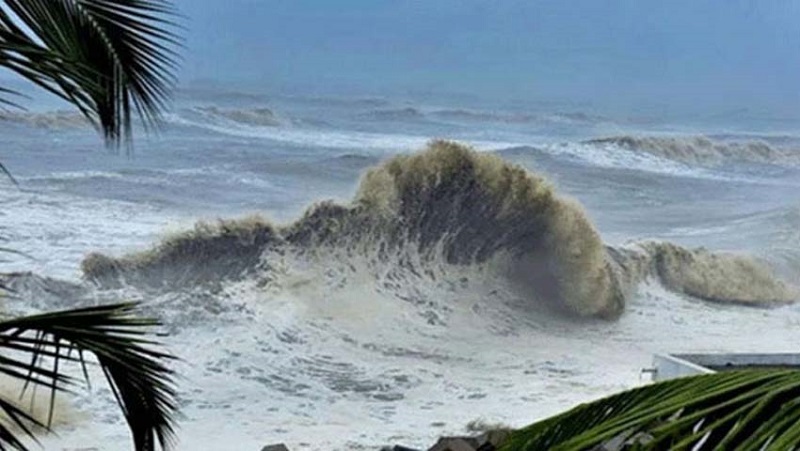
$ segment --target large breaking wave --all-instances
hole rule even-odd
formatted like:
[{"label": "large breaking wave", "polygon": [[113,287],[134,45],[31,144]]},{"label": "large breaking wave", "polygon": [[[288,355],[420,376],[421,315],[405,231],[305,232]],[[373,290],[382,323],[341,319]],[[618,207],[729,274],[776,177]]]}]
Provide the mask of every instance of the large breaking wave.
[{"label": "large breaking wave", "polygon": [[617,248],[607,247],[579,204],[558,194],[546,180],[492,154],[480,153],[456,143],[435,140],[421,153],[396,157],[366,172],[353,202],[347,205],[324,202],[312,207],[296,222],[282,227],[257,218],[198,225],[194,230],[172,236],[150,250],[117,258],[96,254],[89,255],[82,264],[86,278],[102,286],[111,287],[128,284],[159,289],[202,285],[231,279],[252,278],[264,287],[280,276],[278,262],[290,256],[313,266],[345,265],[362,275],[342,282],[371,280],[385,290],[407,290],[411,279],[456,279],[476,269],[500,288],[512,291],[532,308],[544,306],[579,316],[616,317],[622,313],[627,299],[642,279],[651,276],[673,291],[712,301],[765,305],[795,301],[795,290],[774,277],[767,264],[747,257],[684,249],[670,243],[643,243]]}]

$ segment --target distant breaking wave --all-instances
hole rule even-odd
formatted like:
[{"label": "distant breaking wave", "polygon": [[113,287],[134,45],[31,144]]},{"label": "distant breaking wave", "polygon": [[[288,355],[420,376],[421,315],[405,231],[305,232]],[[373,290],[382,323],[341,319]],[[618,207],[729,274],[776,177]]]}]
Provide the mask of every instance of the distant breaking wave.
[{"label": "distant breaking wave", "polygon": [[[219,123],[224,122],[249,126],[264,127],[275,127],[286,124],[286,120],[282,119],[270,109],[261,107],[257,108],[235,109],[221,108],[214,106],[205,106],[184,110],[177,114],[169,115],[167,119],[180,117],[184,115],[213,123]],[[62,129],[67,128],[82,128],[91,126],[90,122],[80,113],[75,111],[60,111],[32,112],[0,112],[0,122],[17,123],[40,128]],[[180,120],[172,122],[183,123]]]},{"label": "distant breaking wave", "polygon": [[226,109],[213,106],[195,108],[195,111],[205,116],[220,118],[243,124],[257,126],[281,126],[283,122],[277,117],[273,111],[267,108],[233,109]]},{"label": "distant breaking wave", "polygon": [[[274,112],[267,108],[229,109],[212,106],[193,108],[184,112],[192,116],[196,116],[211,121],[225,121],[252,126],[264,126],[273,127],[285,124]],[[34,127],[59,129],[68,128],[81,128],[91,126],[91,124],[81,113],[73,111],[62,111],[34,112],[0,112],[0,121],[23,124]]]},{"label": "distant breaking wave", "polygon": [[371,120],[390,120],[394,121],[411,120],[419,120],[425,118],[425,114],[413,107],[406,107],[406,108],[378,110],[372,111],[359,116]]},{"label": "distant breaking wave", "polygon": [[568,113],[555,113],[549,114],[502,112],[462,109],[423,109],[411,107],[371,110],[358,116],[362,118],[379,121],[418,121],[428,119],[443,121],[452,121],[464,123],[488,123],[518,125],[533,124],[554,125],[592,124],[606,121],[604,118],[580,112]]},{"label": "distant breaking wave", "polygon": [[800,151],[773,147],[762,141],[749,141],[745,142],[727,141],[717,141],[704,137],[655,137],[619,136],[615,137],[589,140],[586,144],[605,147],[610,146],[633,152],[641,152],[674,161],[697,166],[713,166],[728,163],[788,164],[795,165],[800,164]]},{"label": "distant breaking wave", "polygon": [[39,112],[20,112],[0,111],[0,121],[14,123],[22,124],[35,127],[55,129],[91,127],[91,124],[81,113],[72,111],[62,111]]},{"label": "distant breaking wave", "polygon": [[[287,119],[282,118],[265,108],[239,110],[231,109],[221,109],[214,107],[204,107],[184,111],[179,114],[172,114],[167,118],[172,124],[199,128],[227,135],[274,140],[296,145],[338,149],[366,149],[395,152],[399,149],[417,148],[424,145],[428,141],[428,137],[413,134],[381,133],[307,127]],[[512,142],[492,141],[476,141],[470,143],[492,150],[497,150],[520,145]]]},{"label": "distant breaking wave", "polygon": [[393,292],[402,300],[414,299],[408,293],[420,279],[451,283],[467,277],[487,278],[499,290],[512,291],[530,307],[547,306],[573,315],[615,318],[623,312],[626,301],[642,279],[653,276],[670,290],[711,301],[771,306],[796,300],[794,290],[775,278],[767,265],[748,257],[684,249],[670,243],[645,243],[618,248],[606,247],[580,205],[557,194],[545,180],[490,154],[480,153],[453,142],[435,141],[422,153],[396,157],[366,172],[354,201],[347,206],[326,202],[310,208],[303,217],[288,226],[277,226],[257,218],[198,225],[194,230],[172,236],[148,251],[117,258],[94,253],[81,264],[86,278],[106,288],[127,284],[158,289],[188,287],[234,279],[251,278],[266,288],[282,277],[281,265],[287,258],[303,260],[305,265],[348,268],[351,274],[340,283],[368,278],[381,290]]},{"label": "distant breaking wave", "polygon": [[544,114],[494,112],[460,109],[444,109],[431,112],[431,115],[437,118],[449,120],[467,121],[474,122],[489,122],[511,124],[546,123],[555,124],[594,123],[606,121],[607,119],[597,116],[581,112]]}]

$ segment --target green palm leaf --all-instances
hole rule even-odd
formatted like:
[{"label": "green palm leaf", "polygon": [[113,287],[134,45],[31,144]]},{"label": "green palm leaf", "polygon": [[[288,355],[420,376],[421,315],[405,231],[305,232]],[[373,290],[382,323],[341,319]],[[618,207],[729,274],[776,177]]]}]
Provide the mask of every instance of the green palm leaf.
[{"label": "green palm leaf", "polygon": [[50,392],[50,411],[48,421],[34,418],[11,401],[0,398],[0,409],[5,413],[10,425],[0,424],[0,449],[27,450],[11,428],[12,424],[32,437],[36,430],[49,429],[52,420],[53,404],[57,392],[68,390],[79,381],[63,374],[63,363],[75,363],[83,367],[84,376],[88,379],[84,354],[88,352],[94,355],[121,407],[132,433],[134,448],[139,451],[154,450],[157,442],[164,449],[170,448],[174,438],[174,416],[177,409],[171,370],[164,364],[173,357],[155,349],[155,343],[145,338],[148,328],[160,324],[156,320],[134,316],[135,304],[116,304],[31,316],[0,322],[0,350],[6,351],[0,357],[0,373],[25,382],[25,391],[29,386],[42,387]]},{"label": "green palm leaf", "polygon": [[175,26],[171,18],[175,16],[167,0],[1,0],[0,5],[0,65],[9,68],[43,88],[74,104],[87,118],[101,130],[107,142],[116,144],[131,138],[133,111],[137,113],[147,127],[157,125],[174,81],[173,73],[177,57],[174,49],[180,44],[177,36],[171,31]]},{"label": "green palm leaf", "polygon": [[577,407],[567,412],[531,425],[514,433],[501,449],[505,451],[540,450],[587,450],[617,442],[614,449],[686,449],[787,450],[800,445],[800,372],[789,370],[747,370],[676,379],[631,390],[597,401]]}]

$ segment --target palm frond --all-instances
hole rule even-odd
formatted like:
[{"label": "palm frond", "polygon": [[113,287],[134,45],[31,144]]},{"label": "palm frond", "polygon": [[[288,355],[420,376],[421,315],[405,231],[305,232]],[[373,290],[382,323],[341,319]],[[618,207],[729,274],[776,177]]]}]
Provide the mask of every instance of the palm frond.
[{"label": "palm frond", "polygon": [[19,183],[18,182],[8,170],[2,162],[0,162],[0,173],[1,173],[7,177],[15,186],[19,187]]},{"label": "palm frond", "polygon": [[72,103],[101,130],[107,142],[116,144],[131,138],[133,111],[137,113],[147,128],[158,124],[173,85],[177,56],[175,50],[180,44],[179,38],[172,30],[177,26],[172,19],[175,15],[168,0],[4,0],[0,5],[0,65],[9,68],[41,87]]},{"label": "palm frond", "polygon": [[[49,428],[52,420],[53,402],[57,392],[69,390],[79,381],[63,374],[63,363],[74,363],[82,366],[84,377],[88,380],[87,363],[84,358],[85,353],[92,353],[104,373],[132,432],[134,448],[138,451],[154,451],[157,442],[164,449],[169,449],[174,439],[174,417],[177,410],[172,372],[165,364],[172,356],[155,349],[157,344],[145,338],[148,328],[160,324],[156,320],[135,316],[136,304],[117,304],[35,315],[0,322],[0,349],[7,352],[0,357],[0,373],[22,381],[28,386],[45,388],[51,395],[48,421],[36,419],[14,407],[13,403],[0,399],[0,407],[11,422],[32,437],[34,428]],[[0,423],[0,450],[6,446],[20,450],[26,449],[10,430]]]},{"label": "palm frond", "polygon": [[23,95],[16,91],[4,87],[0,87],[0,112],[5,108],[3,107],[8,107],[21,110],[22,106],[15,102],[9,99],[8,97],[22,97]]},{"label": "palm frond", "polygon": [[[0,398],[0,410],[9,421],[5,423],[0,422],[0,444],[4,444],[13,449],[21,451],[27,451],[26,447],[12,428],[14,425],[29,436],[35,438],[34,431],[41,430],[48,430],[47,425],[17,406],[16,403]],[[7,448],[3,445],[1,449]]]},{"label": "palm frond", "polygon": [[800,372],[791,370],[745,370],[677,379],[638,388],[578,407],[515,432],[502,447],[502,451],[541,450],[572,450],[605,449],[599,447],[616,441],[618,449],[698,449],[777,450],[792,449],[800,444]]}]

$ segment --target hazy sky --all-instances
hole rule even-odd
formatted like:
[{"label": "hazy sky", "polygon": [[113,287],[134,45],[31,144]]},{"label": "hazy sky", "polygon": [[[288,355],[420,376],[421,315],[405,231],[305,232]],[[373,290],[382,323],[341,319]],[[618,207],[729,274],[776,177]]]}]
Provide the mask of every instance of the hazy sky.
[{"label": "hazy sky", "polygon": [[206,79],[247,82],[255,86],[372,93],[414,91],[467,93],[509,99],[559,99],[625,108],[638,105],[668,105],[699,110],[750,107],[780,111],[798,110],[800,106],[800,0],[386,0],[177,0],[189,30],[182,80]]}]

